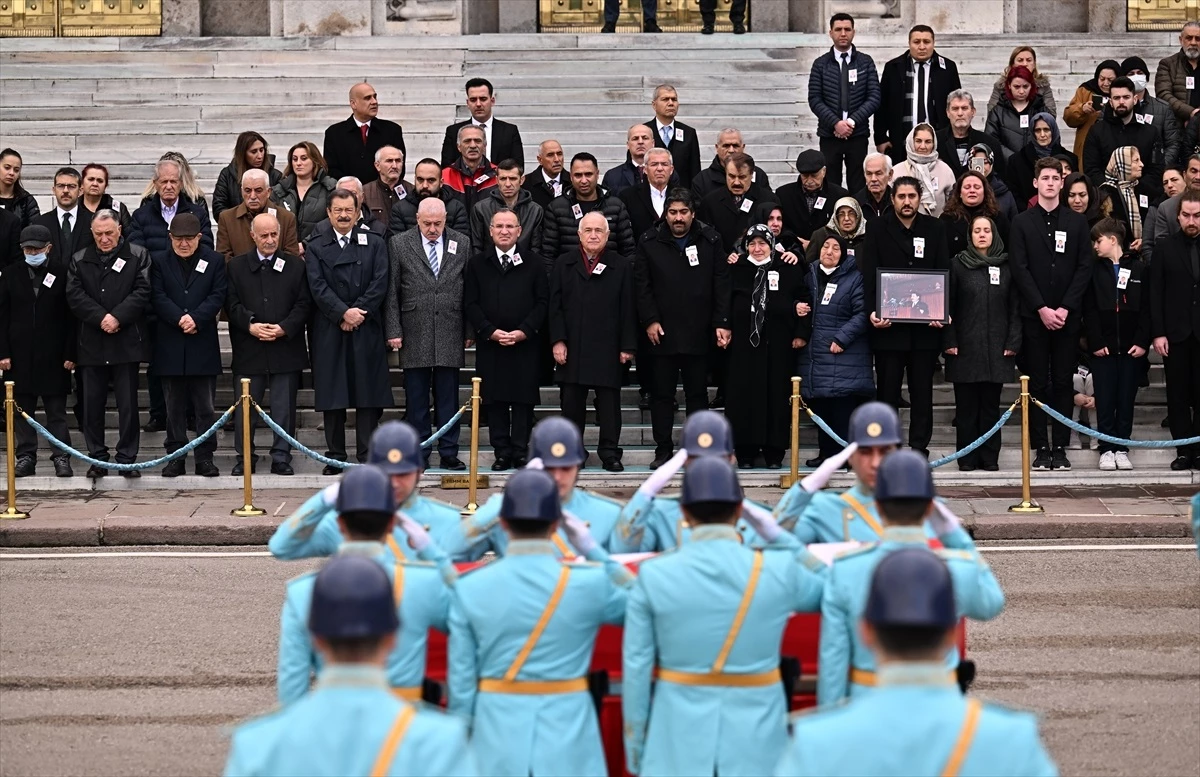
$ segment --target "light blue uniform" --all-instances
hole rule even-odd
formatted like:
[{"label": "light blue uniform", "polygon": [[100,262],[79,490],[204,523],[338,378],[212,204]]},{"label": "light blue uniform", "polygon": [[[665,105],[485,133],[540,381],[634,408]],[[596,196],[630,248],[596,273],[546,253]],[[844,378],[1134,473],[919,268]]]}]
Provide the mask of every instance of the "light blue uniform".
[{"label": "light blue uniform", "polygon": [[[392,580],[400,623],[396,647],[389,656],[387,666],[388,684],[412,701],[419,700],[422,683],[425,676],[427,639],[430,627],[447,632],[450,592],[440,571],[432,564],[408,560],[397,562],[393,554],[382,544],[371,542],[347,542],[338,549],[338,555],[351,553],[370,556],[383,565]],[[277,669],[277,698],[282,705],[292,703],[309,691],[311,674],[320,672],[321,662],[308,628],[313,586],[318,572],[314,571],[289,581],[282,611]]]},{"label": "light blue uniform", "polygon": [[[281,523],[269,541],[268,548],[275,558],[285,560],[332,556],[345,540],[337,525],[336,490],[332,485],[313,495],[290,516]],[[434,541],[442,548],[453,547],[460,535],[460,514],[457,508],[419,495],[415,491],[398,509],[426,528]],[[410,546],[404,532],[397,525],[387,543],[393,554],[415,560],[418,556]]]},{"label": "light blue uniform", "polygon": [[[877,511],[874,495],[860,482],[856,481],[853,487],[844,492],[822,491],[810,495],[797,483],[790,487],[777,504],[773,513],[780,526],[791,531],[802,544],[844,542],[877,542],[885,525]],[[926,523],[926,536],[930,538],[936,536]]]},{"label": "light blue uniform", "polygon": [[[499,522],[503,493],[493,494],[473,515],[462,519],[458,537],[446,540],[452,544],[445,549],[452,557],[476,560],[490,550],[501,556],[505,555],[509,539]],[[587,523],[591,535],[601,546],[614,552],[626,552],[612,548],[610,544],[621,511],[622,503],[607,497],[595,494],[580,488],[573,488],[569,497],[562,505],[563,511],[571,513]],[[565,532],[560,527],[555,545],[560,555],[571,556],[576,555],[568,544]]]},{"label": "light blue uniform", "polygon": [[466,741],[466,733],[461,722],[437,712],[421,710],[395,697],[389,690],[384,672],[366,665],[337,665],[324,668],[314,691],[284,709],[240,725],[234,733],[225,773],[226,777],[274,776],[339,777],[371,774],[401,715],[410,721],[391,759],[380,772],[391,776],[470,777],[479,773]]},{"label": "light blue uniform", "polygon": [[1191,499],[1191,519],[1193,535],[1197,542],[1197,550],[1200,555],[1200,491]]},{"label": "light blue uniform", "polygon": [[[689,541],[691,529],[684,520],[678,496],[650,496],[636,492],[621,510],[610,548],[614,552],[622,553],[643,552],[661,552],[676,548]],[[756,544],[761,541],[743,520],[739,519],[736,525],[746,544]],[[745,499],[743,504],[752,504],[769,511],[771,507]]]},{"label": "light blue uniform", "polygon": [[[944,681],[945,668],[939,664],[895,664],[880,669],[878,689],[845,705],[796,718],[788,747],[775,772],[778,777],[798,777],[812,775],[863,777],[902,775],[909,777],[936,777],[946,772],[962,736],[969,703],[979,703]],[[1057,777],[1058,771],[1042,744],[1035,715],[982,704],[974,734],[967,742],[964,737],[958,777]]]},{"label": "light blue uniform", "polygon": [[[850,551],[836,558],[828,574],[822,608],[818,666],[817,699],[819,706],[835,705],[848,696],[855,698],[870,687],[850,681],[850,671],[875,673],[875,655],[862,643],[858,625],[865,608],[875,567],[885,555],[899,548],[928,546],[925,530],[908,527],[890,527],[885,529],[881,542]],[[945,560],[952,576],[958,616],[988,621],[1000,614],[1004,606],[1005,598],[990,568],[979,555],[969,535],[959,528],[939,538],[946,549],[933,551]],[[958,650],[952,650],[946,657],[944,673],[950,676],[959,663]]]},{"label": "light blue uniform", "polygon": [[[607,773],[596,712],[586,684],[597,633],[602,624],[620,624],[624,619],[627,589],[633,580],[629,572],[599,549],[588,557],[604,563],[562,563],[550,541],[510,541],[504,558],[460,577],[451,607],[448,680],[450,695],[449,710],[472,722],[472,744],[484,774],[523,777],[549,775],[603,775]],[[563,569],[571,570],[557,606],[523,663],[517,662],[559,585]],[[536,686],[520,687],[522,683],[573,681],[583,689],[545,694]],[[481,689],[481,683],[507,679],[513,681],[495,690]]]},{"label": "light blue uniform", "polygon": [[[674,551],[643,562],[629,600],[624,632],[622,688],[626,759],[630,771],[645,777],[657,775],[762,775],[771,773],[786,744],[787,706],[778,670],[783,632],[792,613],[818,610],[823,588],[822,563],[803,549],[754,551],[743,544],[737,531],[729,525],[702,525],[692,530],[690,540]],[[762,564],[753,596],[728,650],[723,649],[733,631],[755,565]],[[660,677],[651,694],[656,666]]]}]

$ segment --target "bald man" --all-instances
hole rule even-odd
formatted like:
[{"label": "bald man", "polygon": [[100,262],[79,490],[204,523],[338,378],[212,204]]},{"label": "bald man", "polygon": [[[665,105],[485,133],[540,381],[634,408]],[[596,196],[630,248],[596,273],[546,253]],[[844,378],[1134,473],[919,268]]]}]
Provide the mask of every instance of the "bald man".
[{"label": "bald man", "polygon": [[539,168],[527,174],[523,187],[531,193],[534,201],[544,209],[548,206],[551,200],[571,190],[570,176],[564,171],[565,156],[561,145],[557,140],[549,139],[540,143],[537,158]]},{"label": "bald man", "polygon": [[398,124],[378,117],[379,105],[377,92],[370,84],[363,82],[354,85],[349,92],[349,104],[352,114],[347,120],[330,125],[325,132],[323,153],[331,175],[335,177],[353,176],[362,181],[373,181],[377,176],[375,165],[375,153],[385,146],[392,146],[406,153],[402,127]]},{"label": "bald man", "polygon": [[627,158],[625,162],[605,172],[602,185],[617,197],[626,189],[636,186],[645,179],[645,154],[654,147],[653,130],[643,124],[637,124],[630,127],[627,132]]},{"label": "bald man", "polygon": [[406,166],[405,153],[393,146],[385,146],[374,153],[376,176],[373,180],[362,182],[363,205],[369,210],[374,219],[385,225],[389,222],[391,212],[394,205],[411,193],[414,185],[403,179]]}]

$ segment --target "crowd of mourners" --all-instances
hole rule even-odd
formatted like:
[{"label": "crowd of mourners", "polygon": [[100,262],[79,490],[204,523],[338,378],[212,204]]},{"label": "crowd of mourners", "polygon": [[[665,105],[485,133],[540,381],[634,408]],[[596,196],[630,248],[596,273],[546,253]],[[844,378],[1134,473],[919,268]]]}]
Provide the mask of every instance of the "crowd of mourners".
[{"label": "crowd of mourners", "polygon": [[[1151,69],[1141,57],[1102,61],[1068,101],[1057,100],[1031,46],[1017,47],[987,98],[985,129],[975,129],[976,97],[962,88],[955,62],[937,52],[932,28],[913,26],[906,51],[881,67],[854,46],[854,19],[839,12],[830,19],[831,49],[812,64],[807,105],[817,121],[818,146],[797,155],[795,180],[773,186],[734,127],[717,132],[712,162],[703,164],[699,131],[679,120],[680,93],[667,83],[653,90],[653,119],[628,128],[626,162],[602,172],[594,155],[547,137],[528,166],[519,127],[493,116],[494,85],[476,77],[465,84],[470,119],[450,125],[438,156],[408,156],[401,125],[378,117],[378,96],[368,82],[350,88],[350,117],[327,128],[322,146],[306,140],[289,148],[280,170],[263,134],[244,131],[209,197],[181,152],[163,154],[142,197],[123,203],[109,196],[106,166],[62,167],[53,177],[54,210],[44,213],[21,183],[21,154],[0,150],[0,366],[28,413],[41,405],[48,431],[69,445],[68,395],[88,454],[100,462],[134,463],[142,432],[164,431],[168,454],[213,424],[216,381],[223,370],[217,321],[228,321],[235,388],[243,377],[283,429],[294,436],[302,372],[311,368],[314,408],[322,412],[327,457],[345,462],[347,410],[355,409],[356,458],[366,460],[369,435],[395,401],[389,352],[397,352],[407,420],[426,438],[456,414],[466,350],[474,347],[496,471],[524,466],[541,387],[558,384],[562,414],[582,429],[592,393],[601,467],[621,472],[621,387],[635,382],[652,424],[656,468],[672,457],[675,411],[722,407],[734,428],[738,466],[781,468],[789,442],[791,375],[801,375],[803,399],[843,439],[853,410],[871,398],[911,410],[907,445],[927,457],[934,431],[933,388],[937,370],[954,386],[957,449],[967,447],[1000,420],[1002,387],[1021,369],[1035,399],[1116,439],[1131,437],[1137,391],[1149,384],[1149,351],[1165,363],[1168,429],[1173,440],[1200,436],[1200,22],[1181,30],[1179,50]],[[1068,469],[1069,428],[1035,412],[1030,434],[1034,470]],[[36,474],[38,439],[21,419],[16,422],[18,477]],[[957,462],[963,471],[999,469],[1000,434]],[[462,469],[457,424],[435,442],[441,468]],[[1125,445],[1101,441],[1100,470],[1132,469]],[[196,475],[217,476],[214,435],[192,451]],[[270,449],[271,473],[292,474],[291,447],[277,434]],[[1200,468],[1200,446],[1179,446],[1172,470]],[[143,427],[137,392],[140,365],[148,364],[149,418]],[[109,393],[115,396],[117,439],[112,458],[105,437]],[[258,462],[236,434],[236,475]],[[813,467],[841,448],[822,430]],[[68,454],[50,454],[56,476],[73,475]],[[1060,119],[1077,132],[1071,150],[1060,141]],[[185,474],[182,456],[166,464],[164,477]]]}]

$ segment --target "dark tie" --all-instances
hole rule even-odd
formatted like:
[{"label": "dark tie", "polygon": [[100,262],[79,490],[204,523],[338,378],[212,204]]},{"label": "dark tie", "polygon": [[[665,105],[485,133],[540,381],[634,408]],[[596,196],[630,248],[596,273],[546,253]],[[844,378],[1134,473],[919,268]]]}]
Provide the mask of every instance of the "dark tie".
[{"label": "dark tie", "polygon": [[926,63],[922,63],[918,65],[917,82],[918,82],[917,95],[917,107],[916,124],[926,123],[927,119],[926,104],[925,70]]},{"label": "dark tie", "polygon": [[61,251],[68,251],[71,244],[71,237],[72,229],[70,213],[64,213],[62,218],[61,239]]},{"label": "dark tie", "polygon": [[260,259],[261,268],[266,269],[272,264],[272,257],[264,257]]},{"label": "dark tie", "polygon": [[364,124],[360,126],[360,130],[362,141],[364,145],[367,143],[367,139],[369,130],[369,124]]},{"label": "dark tie", "polygon": [[644,166],[637,165],[639,166],[635,166],[635,174],[636,180],[639,184],[645,180],[645,173]]},{"label": "dark tie", "polygon": [[850,94],[849,71],[849,54],[844,52],[841,56],[842,60],[840,87],[840,108],[842,113],[848,115],[850,110]]},{"label": "dark tie", "polygon": [[501,268],[503,273],[505,273],[510,269],[511,265],[511,261],[510,257],[508,253],[504,253],[501,257]]}]

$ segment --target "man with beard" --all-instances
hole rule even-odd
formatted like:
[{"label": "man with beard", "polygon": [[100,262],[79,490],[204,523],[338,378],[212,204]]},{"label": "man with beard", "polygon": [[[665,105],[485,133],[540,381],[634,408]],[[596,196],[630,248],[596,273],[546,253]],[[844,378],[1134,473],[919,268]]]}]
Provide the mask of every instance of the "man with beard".
[{"label": "man with beard", "polygon": [[1180,51],[1162,59],[1157,66],[1155,81],[1155,93],[1158,99],[1166,101],[1175,114],[1181,125],[1185,125],[1200,109],[1200,22],[1192,20],[1185,23],[1179,35]]},{"label": "man with beard", "polygon": [[828,223],[834,211],[834,205],[840,198],[850,196],[846,190],[826,180],[826,164],[824,156],[819,150],[810,149],[802,152],[797,156],[796,167],[799,176],[796,181],[780,187],[776,193],[776,198],[780,204],[785,228],[794,233],[806,250],[814,231]]},{"label": "man with beard", "polygon": [[570,167],[572,188],[550,203],[546,211],[543,225],[542,256],[557,257],[578,244],[578,222],[588,213],[598,211],[607,219],[610,230],[608,248],[626,256],[632,255],[636,244],[628,213],[623,202],[605,188],[598,186],[598,163],[593,155],[583,152],[573,156]]},{"label": "man with beard", "polygon": [[[725,186],[725,170],[727,162],[733,154],[746,153],[746,148],[740,130],[733,128],[725,128],[719,132],[716,144],[716,154],[709,167],[701,171],[691,182],[691,188],[696,197],[702,199],[711,192]],[[768,174],[755,165],[751,178],[751,182],[768,191],[771,189]]]},{"label": "man with beard", "polygon": [[458,132],[458,147],[460,155],[456,162],[442,169],[442,182],[463,196],[468,213],[482,197],[486,190],[496,186],[496,166],[485,156],[486,131],[482,126],[468,125],[460,128]]},{"label": "man with beard", "polygon": [[1140,188],[1145,189],[1151,199],[1161,194],[1162,156],[1154,154],[1159,132],[1153,124],[1145,124],[1145,118],[1135,112],[1136,90],[1132,81],[1127,77],[1120,77],[1113,81],[1110,91],[1110,98],[1101,115],[1088,133],[1081,162],[1085,174],[1098,187],[1105,183],[1106,170],[1114,149],[1130,146],[1137,147],[1144,165]]},{"label": "man with beard", "polygon": [[966,89],[958,89],[948,94],[946,113],[950,124],[936,131],[936,143],[940,159],[946,163],[953,172],[956,180],[969,168],[972,148],[978,144],[987,144],[993,151],[993,157],[999,160],[1000,171],[1002,175],[1004,160],[1001,145],[997,139],[973,127],[972,123],[976,113],[973,97]]},{"label": "man with beard", "polygon": [[869,226],[885,215],[892,212],[892,190],[890,184],[893,168],[891,160],[886,154],[874,152],[865,157],[864,166],[865,187],[853,195],[862,207],[864,216]]},{"label": "man with beard", "polygon": [[771,193],[751,181],[755,167],[753,157],[740,153],[731,155],[726,165],[726,181],[724,186],[711,192],[700,201],[697,216],[705,223],[713,227],[721,236],[726,253],[732,252],[751,223],[751,212],[755,204],[775,199]]},{"label": "man with beard", "polygon": [[413,191],[406,197],[398,201],[392,208],[389,224],[390,235],[396,236],[417,226],[417,211],[421,201],[431,196],[440,200],[445,204],[447,215],[447,226],[454,230],[465,234],[469,232],[469,215],[461,197],[451,188],[442,184],[442,168],[437,161],[431,158],[424,158],[418,162],[413,172],[414,180]]}]

